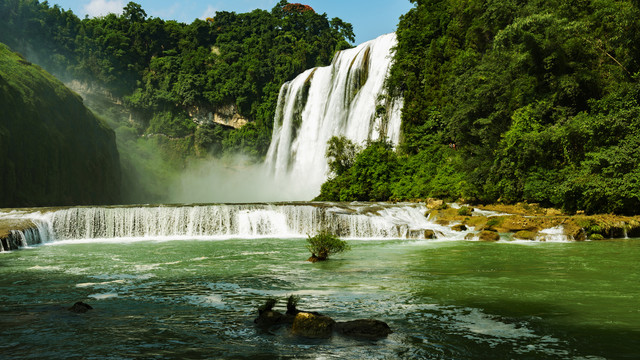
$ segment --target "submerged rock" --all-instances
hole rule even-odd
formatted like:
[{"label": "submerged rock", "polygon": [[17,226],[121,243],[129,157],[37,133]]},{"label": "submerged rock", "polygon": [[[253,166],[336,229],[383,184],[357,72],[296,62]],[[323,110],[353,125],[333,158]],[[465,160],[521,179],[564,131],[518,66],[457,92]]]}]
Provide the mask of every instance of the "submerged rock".
[{"label": "submerged rock", "polygon": [[94,308],[83,302],[77,302],[71,307],[67,309],[70,311],[76,313],[85,313]]},{"label": "submerged rock", "polygon": [[311,338],[327,338],[331,337],[333,331],[333,327],[336,322],[331,318],[327,316],[305,312],[300,312],[295,317],[292,327],[292,333],[295,335]]},{"label": "submerged rock", "polygon": [[371,339],[378,339],[386,337],[392,332],[389,326],[383,321],[372,319],[359,319],[354,321],[339,322],[335,324],[335,331],[343,335],[351,337]]}]

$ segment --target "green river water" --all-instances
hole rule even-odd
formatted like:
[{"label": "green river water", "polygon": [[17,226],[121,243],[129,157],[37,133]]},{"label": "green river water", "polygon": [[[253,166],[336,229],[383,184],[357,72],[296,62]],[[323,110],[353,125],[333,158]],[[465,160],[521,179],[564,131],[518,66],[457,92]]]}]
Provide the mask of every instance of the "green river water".
[{"label": "green river water", "polygon": [[[485,243],[466,241],[412,241],[408,240],[350,241],[352,250],[323,263],[308,264],[304,239],[234,239],[209,241],[197,240],[96,242],[68,241],[0,254],[0,359],[75,358],[79,359],[190,358],[270,359],[275,358],[369,359],[640,359],[640,239],[575,243]],[[293,337],[284,329],[268,332],[255,327],[256,308],[271,296],[281,300],[275,308],[283,311],[287,295],[300,295],[300,309],[319,311],[339,321],[373,317],[387,322],[395,333],[379,341],[349,339],[336,335],[326,341]],[[95,309],[85,314],[76,314],[65,310],[78,300],[89,303]]]}]

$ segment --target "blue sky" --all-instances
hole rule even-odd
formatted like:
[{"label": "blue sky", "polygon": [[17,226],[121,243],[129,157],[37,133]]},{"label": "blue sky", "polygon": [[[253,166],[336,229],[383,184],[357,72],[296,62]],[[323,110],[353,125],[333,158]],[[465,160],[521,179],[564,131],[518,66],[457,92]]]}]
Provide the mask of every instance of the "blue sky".
[{"label": "blue sky", "polygon": [[[329,18],[338,17],[345,21],[353,24],[357,44],[374,38],[380,35],[394,31],[398,22],[398,18],[413,6],[409,0],[291,0],[288,2],[298,2],[309,5],[318,13],[327,13]],[[190,23],[197,18],[204,18],[213,16],[216,11],[234,11],[238,13],[247,12],[257,8],[269,10],[278,3],[278,0],[210,0],[206,1],[186,0],[139,0],[134,2],[139,3],[149,16]],[[110,12],[119,13],[130,0],[49,0],[49,5],[57,4],[66,10],[71,10],[82,19],[86,14],[91,17],[104,15]]]}]

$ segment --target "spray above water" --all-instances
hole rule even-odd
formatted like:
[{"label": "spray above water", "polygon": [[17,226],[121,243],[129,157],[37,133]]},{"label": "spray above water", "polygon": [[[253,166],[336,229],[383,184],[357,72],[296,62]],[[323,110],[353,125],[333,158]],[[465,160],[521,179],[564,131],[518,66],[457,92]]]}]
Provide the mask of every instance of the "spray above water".
[{"label": "spray above water", "polygon": [[394,32],[336,54],[330,66],[309,69],[281,87],[273,127],[273,136],[264,164],[252,164],[239,156],[231,161],[215,160],[204,163],[191,164],[175,185],[169,198],[172,203],[189,203],[279,201],[308,201],[319,195],[321,184],[328,178],[328,167],[325,155],[329,139],[334,136],[345,136],[354,143],[361,144],[368,140],[387,138],[395,145],[399,143],[402,99],[392,99],[385,91],[384,84],[392,64],[392,48],[398,43]]}]

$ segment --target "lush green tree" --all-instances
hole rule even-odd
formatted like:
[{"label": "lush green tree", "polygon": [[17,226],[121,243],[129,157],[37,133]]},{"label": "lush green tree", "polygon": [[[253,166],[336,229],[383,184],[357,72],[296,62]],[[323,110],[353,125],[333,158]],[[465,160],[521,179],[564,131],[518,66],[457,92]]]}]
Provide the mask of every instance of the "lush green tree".
[{"label": "lush green tree", "polygon": [[330,172],[338,176],[342,175],[352,167],[355,161],[356,156],[359,150],[359,147],[344,136],[334,136],[328,141],[328,145],[326,153]]},{"label": "lush green tree", "polygon": [[314,262],[327,260],[330,255],[337,254],[351,249],[350,248],[346,241],[340,239],[336,236],[327,231],[323,231],[312,237],[308,235],[307,244],[307,248],[312,254],[308,261]]},{"label": "lush green tree", "polygon": [[149,17],[141,6],[133,1],[126,4],[121,15],[110,14],[103,17],[79,19],[71,12],[33,0],[0,0],[0,41],[8,44],[61,77],[99,83],[116,98],[125,100],[126,105],[143,119],[148,132],[161,132],[169,137],[196,130],[187,124],[185,114],[196,108],[212,110],[231,105],[254,123],[250,129],[227,132],[228,141],[216,142],[224,147],[208,150],[248,152],[258,158],[266,154],[280,85],[310,67],[329,64],[336,51],[349,47],[354,38],[352,26],[337,18],[329,20],[326,14],[318,14],[310,8],[281,1],[270,11],[258,10],[242,14],[220,11],[205,21],[199,20],[186,24]]},{"label": "lush green tree", "polygon": [[[609,2],[591,0],[569,1],[510,1],[485,0],[453,3],[446,1],[412,1],[417,5],[401,18],[397,33],[399,41],[389,83],[389,92],[404,96],[403,123],[403,141],[398,149],[402,164],[401,176],[393,185],[394,198],[410,198],[435,196],[484,202],[537,202],[573,211],[638,213],[633,209],[640,193],[636,186],[637,163],[634,154],[628,153],[637,139],[632,115],[635,111],[637,74],[640,69],[638,33],[640,14],[637,4],[631,1]],[[456,144],[455,151],[446,144]]]}]

